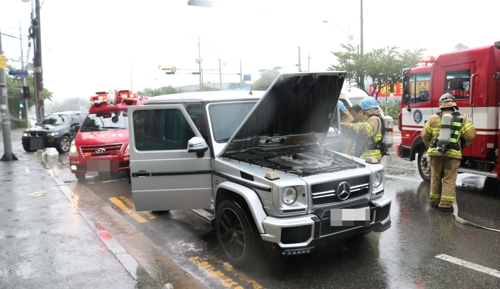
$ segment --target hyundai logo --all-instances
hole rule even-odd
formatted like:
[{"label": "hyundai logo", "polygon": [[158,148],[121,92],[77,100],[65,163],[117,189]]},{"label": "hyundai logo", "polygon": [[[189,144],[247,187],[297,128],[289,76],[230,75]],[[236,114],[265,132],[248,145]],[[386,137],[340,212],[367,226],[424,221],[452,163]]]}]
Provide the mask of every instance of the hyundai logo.
[{"label": "hyundai logo", "polygon": [[104,148],[98,148],[95,152],[98,154],[102,154],[106,152],[106,149]]},{"label": "hyundai logo", "polygon": [[349,198],[350,194],[350,185],[346,182],[341,182],[338,187],[337,190],[338,194],[337,195],[340,200],[345,200]]}]

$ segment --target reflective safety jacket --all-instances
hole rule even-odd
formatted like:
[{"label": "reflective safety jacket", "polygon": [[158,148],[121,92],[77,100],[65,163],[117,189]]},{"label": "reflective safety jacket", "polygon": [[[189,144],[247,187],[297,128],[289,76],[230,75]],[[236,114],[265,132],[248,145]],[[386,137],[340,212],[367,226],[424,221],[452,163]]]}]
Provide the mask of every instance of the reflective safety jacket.
[{"label": "reflective safety jacket", "polygon": [[[380,161],[382,155],[379,149],[370,149],[371,146],[382,139],[382,124],[380,118],[380,112],[378,108],[373,108],[364,112],[364,120],[360,122],[354,124],[350,123],[350,129],[362,140],[359,143],[363,145],[363,151],[360,157],[363,159],[374,158]],[[358,145],[358,142],[355,143]]]},{"label": "reflective safety jacket", "polygon": [[[450,143],[446,147],[445,151],[438,149],[435,144],[440,133],[441,121],[442,119],[440,114],[433,114],[425,124],[421,132],[421,136],[425,146],[428,147],[428,154],[431,156],[444,156],[444,155],[455,158],[461,159],[462,157],[461,149],[462,149],[470,145],[476,136],[476,131],[472,123],[464,116],[460,114],[454,116],[452,123],[452,129]],[[449,110],[444,110],[441,114],[453,114],[453,111]]]}]

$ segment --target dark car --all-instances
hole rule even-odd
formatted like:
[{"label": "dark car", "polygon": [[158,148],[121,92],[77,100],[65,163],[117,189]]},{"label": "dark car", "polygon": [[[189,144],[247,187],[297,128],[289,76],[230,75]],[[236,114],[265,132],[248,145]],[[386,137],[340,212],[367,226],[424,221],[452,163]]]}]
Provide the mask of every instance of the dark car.
[{"label": "dark car", "polygon": [[48,115],[33,127],[23,132],[22,140],[22,144],[25,151],[31,152],[48,147],[54,147],[60,153],[65,153],[69,151],[72,139],[75,137],[79,127],[85,118],[87,113],[79,111],[66,111],[62,112],[55,112]]}]

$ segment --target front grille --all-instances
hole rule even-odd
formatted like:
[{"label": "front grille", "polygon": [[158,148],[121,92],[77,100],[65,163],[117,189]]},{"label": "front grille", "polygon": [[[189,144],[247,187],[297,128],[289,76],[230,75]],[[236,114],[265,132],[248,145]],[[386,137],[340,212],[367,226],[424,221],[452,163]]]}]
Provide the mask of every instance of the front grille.
[{"label": "front grille", "polygon": [[289,244],[305,242],[306,241],[311,237],[312,227],[311,225],[307,225],[303,226],[295,227],[283,228],[281,231],[281,243],[285,244]]},{"label": "front grille", "polygon": [[45,136],[45,132],[43,131],[30,131],[29,134],[31,137],[43,137]]},{"label": "front grille", "polygon": [[339,202],[346,201],[339,198],[337,190],[339,186],[342,182],[347,182],[350,188],[350,194],[346,200],[349,200],[357,198],[367,194],[369,194],[370,180],[369,174],[365,176],[363,176],[342,180],[338,180],[330,182],[312,185],[311,187],[312,195],[312,201],[313,205],[319,205]]},{"label": "front grille", "polygon": [[96,157],[103,156],[118,155],[120,151],[123,144],[111,144],[113,145],[92,146],[82,146],[81,149],[82,153],[86,156],[92,156]]}]

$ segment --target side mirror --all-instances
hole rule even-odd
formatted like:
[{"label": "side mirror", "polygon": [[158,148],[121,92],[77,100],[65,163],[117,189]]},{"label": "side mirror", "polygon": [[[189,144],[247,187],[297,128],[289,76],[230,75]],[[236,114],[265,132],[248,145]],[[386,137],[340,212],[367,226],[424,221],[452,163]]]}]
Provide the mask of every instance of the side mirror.
[{"label": "side mirror", "polygon": [[194,152],[195,152],[198,158],[200,158],[204,156],[204,152],[208,150],[208,146],[204,139],[200,137],[193,137],[188,141],[187,148],[189,153]]}]

